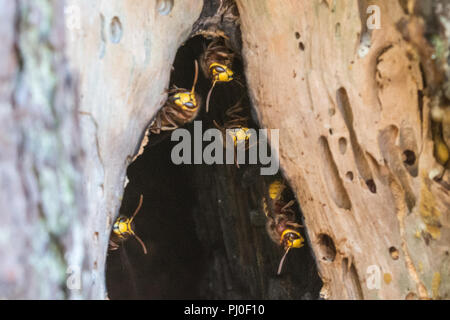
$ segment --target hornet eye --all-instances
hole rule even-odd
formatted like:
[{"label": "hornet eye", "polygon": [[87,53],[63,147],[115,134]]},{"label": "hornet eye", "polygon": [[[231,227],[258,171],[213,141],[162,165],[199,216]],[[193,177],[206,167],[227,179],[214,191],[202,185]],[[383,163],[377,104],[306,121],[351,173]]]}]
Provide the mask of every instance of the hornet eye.
[{"label": "hornet eye", "polygon": [[220,73],[225,72],[225,69],[219,66],[215,66],[214,69],[215,71]]}]

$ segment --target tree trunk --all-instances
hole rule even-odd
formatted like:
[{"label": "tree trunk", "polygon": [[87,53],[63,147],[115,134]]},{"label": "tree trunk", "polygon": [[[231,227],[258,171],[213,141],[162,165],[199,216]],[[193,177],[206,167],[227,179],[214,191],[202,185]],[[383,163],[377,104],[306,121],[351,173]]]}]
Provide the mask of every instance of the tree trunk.
[{"label": "tree trunk", "polygon": [[[147,1],[143,2],[99,1],[94,4],[89,1],[1,1],[2,13],[1,84],[0,98],[3,108],[1,115],[1,169],[2,189],[0,203],[7,213],[3,216],[0,243],[0,298],[37,298],[41,299],[80,298],[106,298],[105,277],[105,263],[111,227],[117,215],[125,182],[125,169],[136,152],[145,127],[165,100],[170,71],[177,49],[188,36],[201,10],[201,2],[193,1],[180,1],[172,8],[173,1]],[[64,59],[67,51],[69,60]]]},{"label": "tree trunk", "polygon": [[[282,6],[278,1],[237,0],[240,13],[246,74],[252,98],[263,127],[280,129],[280,161],[283,171],[295,190],[305,216],[306,224],[324,285],[323,293],[331,299],[369,299],[448,298],[450,289],[449,218],[448,171],[440,181],[433,178],[442,174],[446,159],[440,164],[433,155],[434,145],[430,112],[436,102],[445,107],[445,99],[437,99],[442,83],[433,65],[440,61],[430,61],[433,51],[423,37],[420,19],[415,15],[413,1],[284,1]],[[371,30],[366,27],[368,4],[380,7],[381,29]]]},{"label": "tree trunk", "polygon": [[[0,228],[0,299],[35,299],[88,298],[93,297],[91,284],[87,285],[83,291],[79,290],[82,276],[90,272],[89,262],[95,259],[96,252],[88,251],[84,230],[87,225],[80,170],[84,160],[78,140],[80,130],[76,110],[76,85],[68,70],[64,57],[63,6],[61,2],[39,1],[0,1],[1,10],[0,88],[1,115],[0,142],[1,146],[0,161],[0,171],[1,183],[0,202],[2,222]],[[66,285],[67,274],[73,276]]]},{"label": "tree trunk", "polygon": [[[4,41],[0,49],[0,147],[1,207],[5,209],[0,227],[0,298],[65,298],[106,299],[105,270],[109,237],[128,181],[126,169],[142,151],[140,145],[146,127],[167,98],[168,84],[177,50],[190,37],[212,30],[217,34],[226,29],[232,49],[240,51],[239,37],[242,32],[242,61],[252,104],[261,128],[280,129],[279,157],[283,175],[292,187],[304,215],[305,229],[323,283],[322,296],[328,299],[449,299],[450,283],[450,186],[448,153],[450,125],[449,1],[291,0],[236,0],[241,26],[226,19],[206,15],[226,1],[166,0],[138,1],[15,1],[0,0],[0,33]],[[260,201],[268,182],[261,177],[245,180],[253,175],[251,169],[208,167],[174,168],[164,157],[154,153],[139,158],[133,164],[141,169],[129,173],[133,193],[145,192],[137,186],[139,178],[147,184],[148,233],[160,234],[167,247],[151,242],[150,255],[164,257],[160,252],[177,246],[186,252],[198,245],[206,248],[197,257],[211,264],[199,266],[199,261],[185,264],[202,280],[199,286],[209,290],[192,298],[314,298],[318,283],[312,256],[306,250],[291,255],[292,276],[276,277],[272,274],[283,251],[269,241],[261,222]],[[179,226],[197,234],[184,243],[167,241],[179,219]],[[146,289],[156,291],[161,283],[178,286],[166,273],[160,272],[161,281]],[[176,183],[176,187],[165,186],[164,198],[151,200],[168,180]],[[177,203],[178,196],[187,190],[192,203]],[[184,274],[186,293],[193,288],[195,279]],[[175,262],[166,268],[178,273],[177,262],[183,267],[184,260]],[[109,287],[124,291],[119,282],[111,280]],[[146,149],[171,151],[168,144],[158,149]],[[147,277],[159,278],[147,268]],[[163,219],[172,219],[165,230]],[[142,260],[142,267],[154,263]],[[377,10],[381,22],[377,30]],[[169,265],[162,257],[161,266]]]}]

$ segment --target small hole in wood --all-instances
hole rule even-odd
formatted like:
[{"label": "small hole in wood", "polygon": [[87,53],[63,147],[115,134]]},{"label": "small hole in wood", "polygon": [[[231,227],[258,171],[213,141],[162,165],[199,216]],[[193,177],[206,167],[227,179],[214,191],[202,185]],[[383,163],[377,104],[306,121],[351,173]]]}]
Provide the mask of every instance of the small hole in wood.
[{"label": "small hole in wood", "polygon": [[326,234],[323,233],[318,235],[319,253],[321,256],[322,261],[327,262],[332,262],[335,260],[336,254],[336,248],[334,242],[330,236]]},{"label": "small hole in wood", "polygon": [[122,30],[122,25],[119,18],[116,15],[112,20],[110,24],[110,32],[111,38],[110,38],[112,43],[119,43],[122,37],[123,29]]},{"label": "small hole in wood", "polygon": [[430,233],[425,231],[422,231],[421,234],[422,238],[423,238],[426,245],[429,246],[430,243],[432,239],[432,237]]},{"label": "small hole in wood", "polygon": [[405,150],[403,153],[403,161],[406,165],[411,166],[415,164],[416,160],[416,156],[414,152],[415,151],[409,150]]},{"label": "small hole in wood", "polygon": [[376,185],[373,179],[370,179],[366,181],[366,184],[370,191],[375,194],[377,192]]},{"label": "small hole in wood", "polygon": [[160,15],[164,16],[169,14],[170,13],[172,9],[174,4],[174,0],[158,0],[156,4],[157,10],[158,11]]},{"label": "small hole in wood", "polygon": [[299,32],[295,32],[295,36],[297,40],[298,39],[300,38],[300,33]]},{"label": "small hole in wood", "polygon": [[398,249],[392,246],[392,247],[389,248],[389,252],[391,256],[392,259],[394,260],[398,260],[399,258],[399,253]]},{"label": "small hole in wood", "polygon": [[301,43],[300,41],[299,45],[299,49],[302,51],[306,50],[305,49],[305,46],[302,41]]},{"label": "small hole in wood", "polygon": [[339,23],[338,22],[335,26],[335,35],[336,37],[340,37],[341,35],[341,24]]},{"label": "small hole in wood", "polygon": [[354,176],[353,172],[349,171],[346,173],[346,177],[349,181],[353,181],[354,177]]},{"label": "small hole in wood", "polygon": [[347,142],[346,138],[342,137],[339,140],[339,149],[341,154],[344,155],[346,152],[347,146]]}]

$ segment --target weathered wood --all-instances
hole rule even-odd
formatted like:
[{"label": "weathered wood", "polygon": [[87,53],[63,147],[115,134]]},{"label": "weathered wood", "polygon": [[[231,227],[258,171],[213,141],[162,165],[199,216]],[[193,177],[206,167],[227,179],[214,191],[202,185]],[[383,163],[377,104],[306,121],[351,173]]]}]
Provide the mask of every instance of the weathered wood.
[{"label": "weathered wood", "polygon": [[[449,216],[448,174],[440,182],[433,179],[443,168],[434,158],[429,117],[430,99],[422,96],[428,92],[420,67],[430,65],[430,56],[421,56],[419,47],[400,30],[400,23],[414,23],[411,9],[415,2],[409,1],[402,7],[398,1],[289,1],[255,0],[245,1],[237,0],[241,21],[245,67],[251,96],[263,127],[280,129],[280,160],[282,168],[295,190],[303,210],[324,285],[323,293],[331,299],[360,299],[448,298],[450,293]],[[381,29],[368,30],[366,9],[369,4],[379,5],[381,15]],[[415,32],[414,37],[424,38]]]},{"label": "weathered wood", "polygon": [[119,1],[43,1],[0,1],[2,45],[0,49],[1,153],[0,173],[2,186],[0,204],[4,211],[0,228],[0,298],[90,298],[103,299],[106,295],[104,276],[106,254],[111,225],[117,214],[125,179],[125,169],[136,151],[145,127],[165,100],[171,67],[177,49],[188,36],[201,10],[201,2],[197,1]]},{"label": "weathered wood", "polygon": [[[252,100],[262,126],[280,129],[280,158],[283,171],[294,188],[303,210],[324,285],[323,292],[327,298],[359,299],[450,298],[449,173],[448,149],[450,136],[448,42],[449,19],[446,1],[416,1],[315,0],[309,1],[237,0],[242,26],[244,63]],[[0,205],[4,210],[0,227],[0,298],[106,298],[104,270],[111,225],[117,215],[126,179],[125,170],[137,152],[145,128],[166,99],[171,67],[178,47],[192,34],[214,26],[216,16],[202,24],[196,22],[203,3],[195,0],[109,1],[69,0],[65,3],[53,1],[0,1],[0,33],[2,40],[0,51],[0,172],[1,182]],[[293,284],[283,294],[278,282],[263,278],[276,260],[276,250],[263,257],[266,246],[248,224],[252,198],[233,196],[233,184],[224,183],[219,177],[234,180],[234,173],[221,168],[212,184],[217,192],[238,200],[220,209],[234,212],[231,216],[220,216],[218,229],[235,237],[224,242],[227,259],[223,264],[219,254],[212,252],[213,259],[221,268],[207,270],[210,280],[232,268],[241,275],[248,271],[255,284],[231,297],[299,297]],[[215,198],[203,192],[199,196],[204,219],[212,226],[217,218]],[[381,9],[381,28],[373,31],[366,27],[366,8],[374,3]],[[230,43],[236,50],[239,33],[230,33]],[[217,290],[225,293],[230,282],[224,278]],[[80,290],[67,285],[67,280],[76,282],[80,275]],[[200,238],[207,242],[215,237],[200,232]],[[257,244],[253,252],[245,244],[253,241]],[[262,259],[267,264],[251,265]],[[219,20],[225,27],[229,20]],[[239,228],[229,229],[236,222]]]}]

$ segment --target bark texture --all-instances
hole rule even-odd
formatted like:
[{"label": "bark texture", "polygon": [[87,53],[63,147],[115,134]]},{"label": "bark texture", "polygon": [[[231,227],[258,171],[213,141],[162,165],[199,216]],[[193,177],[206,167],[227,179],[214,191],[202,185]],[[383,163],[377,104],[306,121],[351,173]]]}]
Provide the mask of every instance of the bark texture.
[{"label": "bark texture", "polygon": [[[297,195],[324,285],[322,296],[331,299],[449,299],[450,289],[450,210],[448,160],[450,129],[449,51],[450,21],[447,1],[293,0],[237,0],[241,21],[243,58],[249,90],[261,127],[281,129],[279,156],[283,172]],[[0,229],[0,298],[106,298],[105,264],[111,225],[117,216],[127,178],[126,169],[138,152],[144,130],[166,99],[171,69],[178,48],[192,34],[207,34],[218,23],[233,30],[233,20],[215,18],[197,24],[203,1],[189,0],[121,1],[117,0],[17,1],[0,0],[0,34],[3,42],[0,48],[0,205],[3,211]],[[267,252],[268,239],[257,230],[262,225],[256,210],[262,190],[250,192],[243,177],[228,168],[208,169],[214,177],[200,176],[195,180],[206,191],[197,195],[196,216],[185,220],[194,226],[207,226],[197,232],[199,242],[220,244],[205,251],[211,264],[204,267],[206,283],[213,291],[199,297],[244,298],[309,298],[319,282],[315,277],[309,288],[300,280],[266,278],[275,267],[281,252],[275,246]],[[367,9],[371,4],[380,7],[381,29],[367,29]],[[294,253],[290,264],[313,278],[313,264],[296,265],[304,253]],[[226,33],[233,49],[240,47],[239,32]],[[252,278],[249,288],[230,289]],[[237,200],[233,203],[220,204],[221,195]],[[296,289],[307,287],[301,295]],[[190,175],[200,174],[195,167]],[[229,278],[239,273],[238,281]]]},{"label": "bark texture", "polygon": [[[86,225],[80,175],[82,156],[78,138],[80,133],[76,111],[76,86],[68,71],[64,55],[64,23],[62,2],[42,1],[0,1],[1,10],[0,89],[0,179],[1,183],[0,202],[2,222],[0,228],[0,299],[42,299],[87,298],[92,297],[89,285],[84,291],[70,291],[66,285],[67,273],[77,272],[72,288],[77,287],[77,280],[88,271],[87,263],[96,253],[87,251],[83,230]],[[78,265],[77,269],[69,268]]]},{"label": "bark texture", "polygon": [[[295,190],[305,216],[306,224],[324,283],[323,296],[333,299],[365,299],[448,298],[450,292],[449,217],[448,173],[439,182],[435,177],[443,173],[443,166],[435,159],[430,110],[435,99],[443,83],[432,59],[433,50],[427,43],[421,31],[421,20],[414,13],[414,1],[284,1],[282,6],[278,1],[238,0],[246,74],[251,95],[262,126],[280,129],[280,146],[279,155],[282,168]],[[366,27],[367,7],[373,3],[380,7],[381,29],[370,30]]]}]

